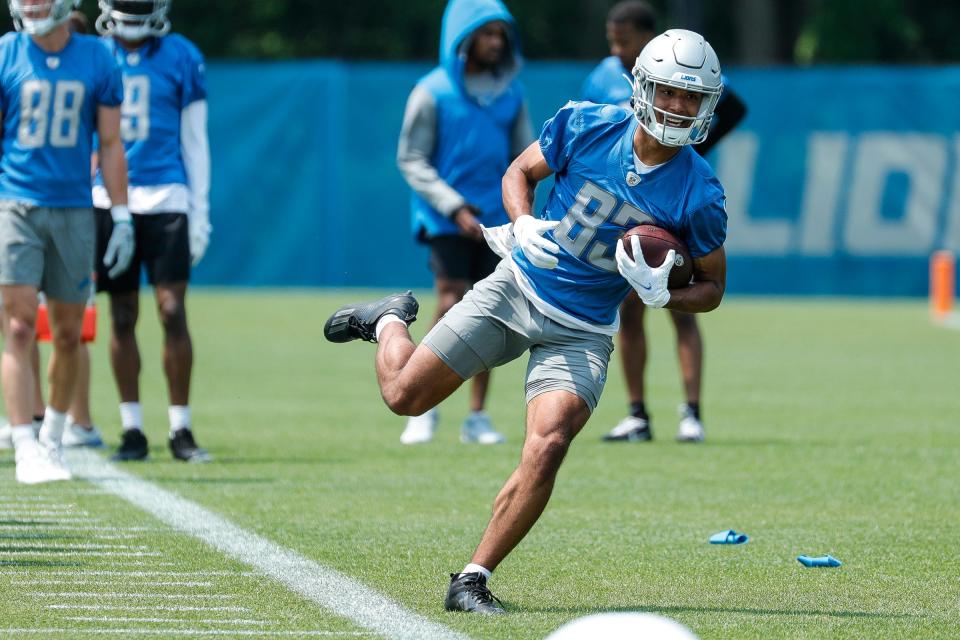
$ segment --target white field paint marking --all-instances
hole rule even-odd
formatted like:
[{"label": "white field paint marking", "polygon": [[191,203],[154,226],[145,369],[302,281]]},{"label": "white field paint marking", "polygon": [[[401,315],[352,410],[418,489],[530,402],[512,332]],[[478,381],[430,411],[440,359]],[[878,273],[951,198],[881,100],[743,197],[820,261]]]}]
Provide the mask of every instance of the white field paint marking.
[{"label": "white field paint marking", "polygon": [[[64,570],[44,572],[44,575],[55,577],[90,576],[116,576],[139,577],[162,577],[177,578],[214,576],[219,577],[251,577],[261,575],[253,572],[205,571],[146,571],[90,570],[79,569],[74,571]],[[14,571],[0,571],[0,575],[35,575],[35,572],[18,570]]]},{"label": "white field paint marking", "polygon": [[0,636],[8,635],[15,636],[30,634],[48,636],[69,634],[70,635],[157,635],[169,637],[176,636],[244,636],[267,637],[302,637],[306,636],[317,637],[342,637],[346,636],[359,637],[370,637],[371,633],[361,632],[331,631],[321,630],[289,631],[278,631],[239,629],[208,630],[200,629],[82,629],[54,628],[32,629],[16,628],[8,629],[0,627]]},{"label": "white field paint marking", "polygon": [[126,593],[118,592],[105,593],[95,592],[23,592],[22,595],[34,597],[79,598],[112,598],[135,599],[167,599],[171,600],[184,599],[225,600],[233,599],[238,596],[231,594],[196,594],[192,593],[180,594],[149,593],[139,592]]},{"label": "white field paint marking", "polygon": [[139,550],[144,551],[149,548],[145,545],[138,545],[134,546],[123,544],[83,543],[68,543],[40,544],[36,542],[24,541],[9,541],[1,543],[4,548],[23,548],[44,549],[48,548],[58,550],[62,549],[93,550]]},{"label": "white field paint marking", "polygon": [[[32,585],[71,585],[102,584],[102,581],[94,578],[87,579],[63,580],[53,580],[46,578],[42,579],[12,580],[8,584],[21,586]],[[142,581],[137,583],[139,586],[176,587],[212,587],[215,583],[202,581]]]},{"label": "white field paint marking", "polygon": [[97,611],[116,610],[125,612],[134,611],[184,612],[188,611],[197,612],[224,612],[247,613],[251,611],[247,606],[215,606],[193,605],[151,605],[147,606],[122,604],[112,605],[101,603],[96,604],[54,604],[46,605],[45,609],[66,610],[92,610]]},{"label": "white field paint marking", "polygon": [[343,574],[244,529],[193,502],[120,470],[91,451],[75,450],[68,453],[74,474],[150,513],[173,528],[193,536],[233,558],[260,570],[297,593],[364,628],[392,639],[414,640],[425,638],[466,640],[466,636],[405,608],[378,592]]},{"label": "white field paint marking", "polygon": [[[128,617],[94,616],[63,616],[64,620],[84,622],[114,622],[159,623],[193,623],[195,621],[181,618]],[[235,619],[207,619],[203,620],[203,624],[234,624],[257,625],[264,625],[271,624],[267,621],[254,619],[233,618]]]},{"label": "white field paint marking", "polygon": [[151,556],[156,557],[165,555],[161,552],[132,551],[128,552],[123,551],[75,550],[60,551],[55,549],[39,551],[28,549],[0,549],[0,556],[6,556],[10,555],[21,556],[43,556],[76,557],[105,556],[113,557],[120,556],[132,556],[136,557]]},{"label": "white field paint marking", "polygon": [[78,521],[94,521],[95,519],[87,516],[85,512],[71,511],[62,511],[47,509],[40,510],[30,509],[23,509],[21,510],[0,510],[0,517],[6,518],[9,517],[23,517],[27,518],[38,517],[55,517],[60,518],[64,516],[70,517],[63,520]]}]

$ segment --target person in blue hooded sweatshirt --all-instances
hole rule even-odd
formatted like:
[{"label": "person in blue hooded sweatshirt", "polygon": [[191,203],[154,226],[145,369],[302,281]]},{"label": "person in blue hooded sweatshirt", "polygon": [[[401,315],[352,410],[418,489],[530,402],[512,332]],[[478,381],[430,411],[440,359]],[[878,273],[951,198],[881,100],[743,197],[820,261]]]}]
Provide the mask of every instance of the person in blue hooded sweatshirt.
[{"label": "person in blue hooded sweatshirt", "polygon": [[[394,294],[377,301],[340,307],[324,324],[324,338],[339,344],[362,339],[377,343],[375,365],[381,396],[391,411],[400,415],[419,415],[437,405],[473,376],[528,354],[526,377],[526,434],[519,463],[494,500],[491,518],[468,564],[451,577],[444,606],[449,610],[501,615],[506,611],[487,586],[492,573],[528,533],[545,509],[565,456],[600,400],[619,322],[619,306],[630,291],[636,291],[644,305],[699,314],[719,307],[725,291],[727,218],[723,188],[707,162],[689,146],[705,140],[722,88],[720,63],[711,46],[697,33],[673,29],[649,41],[634,66],[633,109],[571,101],[546,122],[539,138],[511,163],[503,177],[503,201],[513,223],[482,230],[492,248],[504,257],[493,274],[478,283],[416,345],[408,330],[420,307],[410,292]],[[665,227],[685,241],[693,260],[693,279],[684,287],[668,288],[669,275],[677,256],[671,249],[660,264],[647,265],[637,236],[630,237],[630,254],[621,238],[628,229],[645,222]],[[535,185],[553,175],[554,185],[537,218],[533,213]]]},{"label": "person in blue hooded sweatshirt", "polygon": [[[516,78],[521,62],[517,30],[512,16],[500,0],[450,0],[442,21],[440,64],[420,80],[409,95],[398,146],[397,163],[411,190],[411,223],[416,240],[430,245],[430,262],[438,301],[435,321],[461,300],[471,286],[492,273],[501,259],[484,242],[480,224],[491,227],[509,222],[501,197],[501,178],[509,163],[534,139],[522,89]],[[490,374],[484,371],[473,378],[469,414],[461,428],[461,441],[485,444],[503,443],[505,437],[494,429],[484,409]],[[439,419],[436,408],[409,419],[400,441],[406,445],[431,441]]]}]

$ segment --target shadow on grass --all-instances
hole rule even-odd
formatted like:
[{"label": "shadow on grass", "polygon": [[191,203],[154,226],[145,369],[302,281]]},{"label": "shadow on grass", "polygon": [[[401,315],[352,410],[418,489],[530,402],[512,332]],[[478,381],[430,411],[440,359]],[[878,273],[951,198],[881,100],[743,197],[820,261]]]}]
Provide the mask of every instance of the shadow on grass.
[{"label": "shadow on grass", "polygon": [[73,562],[53,560],[25,559],[18,559],[16,560],[0,560],[0,567],[80,567],[85,565],[81,562]]},{"label": "shadow on grass", "polygon": [[514,608],[508,606],[508,612],[525,613],[559,613],[581,615],[602,613],[634,612],[668,614],[673,613],[715,613],[744,614],[762,616],[809,616],[813,617],[824,616],[842,618],[910,619],[921,617],[915,614],[874,612],[862,611],[843,611],[792,609],[771,609],[727,607],[665,606],[652,607],[648,606],[599,608],[581,607]]},{"label": "shadow on grass", "polygon": [[71,534],[41,533],[15,533],[11,534],[0,534],[0,543],[1,545],[3,540],[26,540],[30,539],[35,540],[52,540],[61,539],[65,540],[74,539],[80,539],[82,536]]}]

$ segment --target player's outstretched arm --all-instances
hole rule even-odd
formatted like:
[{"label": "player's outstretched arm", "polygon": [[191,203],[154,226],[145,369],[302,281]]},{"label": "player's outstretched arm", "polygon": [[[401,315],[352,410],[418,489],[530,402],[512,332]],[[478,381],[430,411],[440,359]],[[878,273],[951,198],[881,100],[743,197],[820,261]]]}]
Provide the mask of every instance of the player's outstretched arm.
[{"label": "player's outstretched arm", "polygon": [[707,255],[693,260],[693,269],[694,275],[692,284],[683,288],[670,290],[670,301],[666,304],[666,308],[691,313],[709,312],[718,307],[724,295],[726,280],[726,259],[724,246],[720,247]]}]

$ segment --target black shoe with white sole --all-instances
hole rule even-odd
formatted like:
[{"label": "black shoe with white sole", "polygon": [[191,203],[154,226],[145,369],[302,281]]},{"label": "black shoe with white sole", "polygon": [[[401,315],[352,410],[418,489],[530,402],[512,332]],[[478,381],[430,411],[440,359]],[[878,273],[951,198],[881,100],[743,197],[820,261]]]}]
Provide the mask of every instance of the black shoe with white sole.
[{"label": "black shoe with white sole", "polygon": [[451,574],[451,581],[445,601],[445,610],[450,611],[460,611],[487,614],[502,614],[506,613],[502,602],[491,593],[486,584],[486,579],[482,573],[469,573]]},{"label": "black shoe with white sole", "polygon": [[408,326],[416,320],[419,304],[410,291],[394,294],[370,303],[346,305],[337,310],[326,322],[324,328],[324,335],[330,342],[341,343],[359,339],[376,343],[376,326],[379,319],[388,314],[396,315]]},{"label": "black shoe with white sole", "polygon": [[198,447],[194,439],[192,432],[189,428],[184,427],[175,431],[173,435],[169,437],[169,446],[174,458],[187,462],[198,463],[210,462],[212,458],[205,449]]},{"label": "black shoe with white sole", "polygon": [[122,435],[122,439],[121,444],[117,450],[111,458],[114,461],[132,461],[145,459],[148,455],[148,441],[142,430],[135,428],[125,429]]}]

